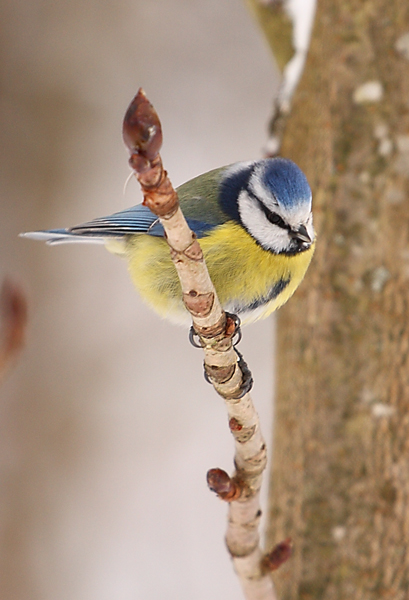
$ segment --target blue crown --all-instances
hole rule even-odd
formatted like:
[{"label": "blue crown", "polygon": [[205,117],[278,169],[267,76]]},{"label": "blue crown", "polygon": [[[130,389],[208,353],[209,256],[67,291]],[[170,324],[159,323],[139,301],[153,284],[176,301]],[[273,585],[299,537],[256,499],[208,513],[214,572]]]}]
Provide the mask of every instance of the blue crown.
[{"label": "blue crown", "polygon": [[285,208],[290,208],[305,203],[311,204],[311,190],[305,175],[297,165],[288,159],[278,158],[273,159],[265,159],[260,161],[260,176],[262,184],[266,187]]}]

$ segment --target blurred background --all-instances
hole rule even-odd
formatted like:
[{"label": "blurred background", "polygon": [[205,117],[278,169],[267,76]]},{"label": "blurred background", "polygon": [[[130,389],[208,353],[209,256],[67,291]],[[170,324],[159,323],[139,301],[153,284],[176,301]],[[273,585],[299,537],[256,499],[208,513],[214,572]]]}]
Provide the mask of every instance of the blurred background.
[{"label": "blurred background", "polygon": [[[267,48],[243,2],[236,0],[149,0],[0,0],[0,195],[0,278],[11,275],[25,288],[29,303],[28,341],[20,361],[0,388],[0,597],[5,600],[59,600],[220,599],[241,597],[224,543],[227,507],[206,489],[206,471],[217,466],[232,472],[233,445],[223,404],[202,377],[202,354],[191,347],[185,330],[163,322],[142,304],[128,279],[126,263],[97,246],[50,246],[16,237],[23,231],[72,225],[131,206],[142,199],[135,181],[122,193],[129,170],[121,136],[122,116],[139,86],[143,86],[161,118],[164,134],[163,161],[175,185],[217,166],[261,156],[271,104],[277,88],[278,75]],[[254,396],[266,437],[270,435],[271,421],[273,320],[247,327],[240,347],[255,376]]]}]

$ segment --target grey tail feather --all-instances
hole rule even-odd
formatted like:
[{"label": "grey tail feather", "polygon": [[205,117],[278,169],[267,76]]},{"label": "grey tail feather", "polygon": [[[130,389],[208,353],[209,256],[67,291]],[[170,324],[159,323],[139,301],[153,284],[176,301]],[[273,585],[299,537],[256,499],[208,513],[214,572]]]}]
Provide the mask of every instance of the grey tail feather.
[{"label": "grey tail feather", "polygon": [[24,237],[30,239],[45,241],[47,244],[52,245],[67,243],[92,243],[105,244],[107,241],[107,236],[95,235],[90,234],[86,235],[73,233],[66,229],[57,229],[53,230],[49,230],[20,233],[20,237]]}]

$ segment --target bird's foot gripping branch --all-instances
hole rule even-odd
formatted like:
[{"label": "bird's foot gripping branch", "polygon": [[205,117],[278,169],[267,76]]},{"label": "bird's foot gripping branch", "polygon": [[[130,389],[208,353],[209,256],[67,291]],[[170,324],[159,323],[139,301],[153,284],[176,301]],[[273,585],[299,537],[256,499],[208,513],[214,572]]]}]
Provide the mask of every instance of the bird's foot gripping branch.
[{"label": "bird's foot gripping branch", "polygon": [[209,471],[208,478],[209,487],[230,504],[226,542],[246,598],[250,600],[275,600],[275,593],[268,566],[269,562],[260,547],[258,527],[261,513],[259,499],[262,475],[266,465],[266,447],[262,436],[258,417],[248,391],[251,387],[251,375],[234,346],[237,341],[237,321],[223,311],[205,264],[203,254],[196,236],[190,229],[180,208],[177,194],[170,182],[159,155],[162,141],[161,125],[158,116],[143,91],[139,91],[126,112],[123,127],[124,141],[130,152],[130,164],[140,182],[144,197],[144,204],[157,215],[162,225],[181,284],[184,304],[192,316],[195,344],[203,348],[205,356],[205,372],[218,393],[225,399],[229,417],[230,428],[235,441],[235,459],[236,473],[232,478],[218,469]]}]

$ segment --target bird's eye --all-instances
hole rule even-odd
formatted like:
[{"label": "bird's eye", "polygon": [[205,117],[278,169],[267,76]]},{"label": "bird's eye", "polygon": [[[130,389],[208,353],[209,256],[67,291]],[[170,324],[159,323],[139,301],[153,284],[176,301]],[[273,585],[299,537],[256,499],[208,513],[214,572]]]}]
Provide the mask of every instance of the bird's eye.
[{"label": "bird's eye", "polygon": [[284,229],[288,229],[288,227],[284,220],[276,213],[270,211],[266,211],[266,216],[270,223],[271,223],[280,227]]},{"label": "bird's eye", "polygon": [[290,226],[276,213],[272,211],[258,198],[253,194],[248,191],[249,195],[256,200],[259,206],[264,213],[269,222],[283,229],[290,230]]}]

